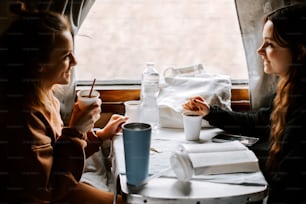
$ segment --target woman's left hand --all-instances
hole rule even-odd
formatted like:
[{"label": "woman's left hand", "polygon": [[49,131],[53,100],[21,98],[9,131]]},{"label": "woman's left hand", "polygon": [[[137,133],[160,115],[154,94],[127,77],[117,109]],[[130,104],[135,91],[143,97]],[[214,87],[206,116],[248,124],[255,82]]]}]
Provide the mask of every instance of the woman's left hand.
[{"label": "woman's left hand", "polygon": [[93,128],[96,121],[100,118],[101,108],[101,101],[99,98],[96,102],[86,107],[82,110],[81,111],[77,103],[75,103],[72,114],[69,124],[69,127],[75,128],[79,131],[84,133],[89,131]]},{"label": "woman's left hand", "polygon": [[111,138],[117,134],[117,133],[121,132],[121,125],[127,121],[128,117],[119,115],[118,114],[114,114],[110,119],[106,125],[103,129],[97,131],[96,133],[97,137],[98,137],[102,140],[110,139]]}]

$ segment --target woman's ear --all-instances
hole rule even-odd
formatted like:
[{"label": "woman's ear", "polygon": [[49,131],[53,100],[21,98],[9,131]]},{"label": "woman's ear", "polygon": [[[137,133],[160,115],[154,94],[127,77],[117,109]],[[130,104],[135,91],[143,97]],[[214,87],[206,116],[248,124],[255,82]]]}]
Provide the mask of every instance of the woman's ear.
[{"label": "woman's ear", "polygon": [[301,55],[305,56],[306,54],[306,46],[304,45],[302,45],[302,52],[303,54]]},{"label": "woman's ear", "polygon": [[298,59],[301,59],[305,57],[306,55],[306,45],[300,45],[299,48]]},{"label": "woman's ear", "polygon": [[42,73],[44,70],[44,65],[39,65],[38,69],[36,70],[40,73]]},{"label": "woman's ear", "polygon": [[33,72],[40,73],[42,73],[43,72],[45,68],[45,64],[38,60],[37,57],[35,57],[30,61],[32,68],[33,66]]}]

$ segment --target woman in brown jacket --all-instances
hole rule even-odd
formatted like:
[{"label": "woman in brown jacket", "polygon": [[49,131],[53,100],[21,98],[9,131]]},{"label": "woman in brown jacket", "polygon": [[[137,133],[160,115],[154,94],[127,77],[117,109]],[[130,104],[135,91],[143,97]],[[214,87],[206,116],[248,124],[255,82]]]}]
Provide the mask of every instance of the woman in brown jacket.
[{"label": "woman in brown jacket", "polygon": [[[64,127],[60,114],[59,100],[52,94],[57,85],[69,84],[70,80],[71,69],[77,64],[73,51],[73,42],[68,21],[63,16],[49,12],[22,12],[3,35],[1,39],[0,56],[0,91],[1,95],[0,104],[0,120],[1,128],[0,145],[1,169],[0,173],[1,179],[1,199],[5,198],[8,203],[96,203],[113,203],[113,193],[102,191],[83,183],[79,182],[84,166],[85,159],[97,151],[104,140],[111,138],[120,131],[120,125],[125,122],[127,118],[115,114],[105,127],[95,133],[91,131],[101,112],[99,101],[84,110],[80,110],[77,103],[75,104],[69,126]],[[124,203],[119,196],[118,203]]]}]

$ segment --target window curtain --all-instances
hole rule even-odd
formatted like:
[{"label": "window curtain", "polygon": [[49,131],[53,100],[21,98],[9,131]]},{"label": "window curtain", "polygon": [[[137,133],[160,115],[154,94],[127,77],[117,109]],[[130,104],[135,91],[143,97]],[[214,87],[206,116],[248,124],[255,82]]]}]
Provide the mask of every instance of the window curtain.
[{"label": "window curtain", "polygon": [[[60,13],[64,15],[68,16],[70,23],[71,23],[73,36],[76,36],[79,29],[95,1],[96,0],[22,0],[28,10],[48,10]],[[56,92],[55,94],[60,101],[61,105],[61,114],[64,122],[66,125],[69,121],[72,109],[74,104],[76,85],[76,78],[75,69],[72,69],[71,83],[62,87],[63,88],[61,92]]]},{"label": "window curtain", "polygon": [[9,4],[8,0],[4,0],[0,1],[0,34],[1,34],[6,30],[8,26],[11,22],[12,19],[10,18],[9,11]]},{"label": "window curtain", "polygon": [[277,77],[265,74],[263,70],[263,63],[261,57],[257,54],[257,50],[262,42],[263,17],[268,13],[273,10],[283,6],[293,4],[299,2],[306,2],[306,0],[265,0],[235,0],[236,7],[243,43],[246,56],[247,66],[248,70],[249,84],[249,89],[250,99],[252,110],[256,110],[260,107],[267,105],[268,101],[268,97],[275,91],[277,82]]},{"label": "window curtain", "polygon": [[246,57],[248,73],[249,81],[249,91],[250,99],[252,110],[255,110],[262,106],[267,105],[269,95],[275,91],[275,87],[278,79],[274,76],[266,75],[263,70],[263,64],[262,60],[258,54],[257,51],[262,42],[262,38],[263,20],[264,15],[276,8],[285,4],[282,0],[235,0],[238,18],[243,42]]}]

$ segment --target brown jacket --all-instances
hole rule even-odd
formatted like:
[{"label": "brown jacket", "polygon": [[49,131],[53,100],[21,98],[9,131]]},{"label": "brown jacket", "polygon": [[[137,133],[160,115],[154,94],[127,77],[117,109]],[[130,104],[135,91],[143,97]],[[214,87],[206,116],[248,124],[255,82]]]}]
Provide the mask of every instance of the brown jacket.
[{"label": "brown jacket", "polygon": [[7,148],[8,154],[7,160],[8,182],[8,186],[7,191],[8,199],[15,203],[22,201],[28,201],[38,203],[48,203],[59,200],[72,188],[78,183],[82,174],[86,157],[99,150],[101,143],[91,132],[81,138],[70,129],[62,132],[62,120],[60,114],[60,108],[58,100],[54,97],[49,106],[50,111],[43,107],[35,107],[23,112],[20,117],[14,117],[9,119],[11,125],[14,119],[16,126],[9,125],[13,127],[7,131],[9,135]]}]

